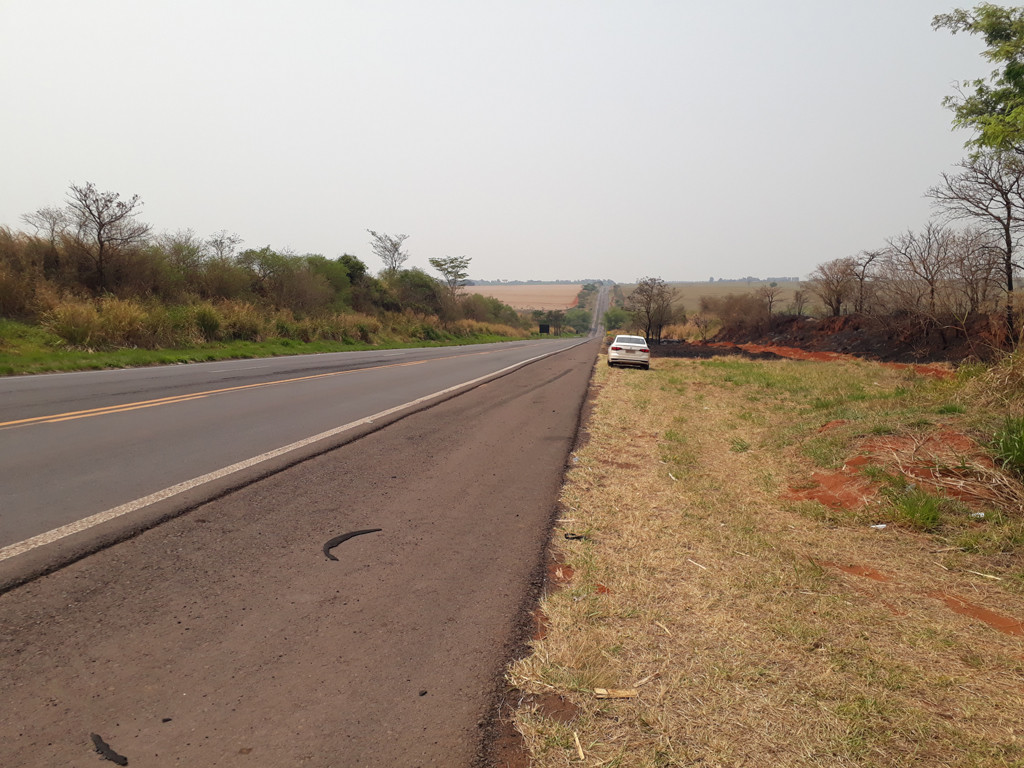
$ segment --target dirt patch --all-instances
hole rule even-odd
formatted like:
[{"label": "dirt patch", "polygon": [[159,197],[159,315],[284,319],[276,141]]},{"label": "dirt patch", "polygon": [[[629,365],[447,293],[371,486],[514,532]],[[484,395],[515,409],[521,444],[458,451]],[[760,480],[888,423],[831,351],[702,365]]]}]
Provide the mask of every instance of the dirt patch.
[{"label": "dirt patch", "polygon": [[856,510],[875,497],[876,493],[872,484],[856,474],[856,469],[848,464],[841,470],[829,472],[814,472],[811,477],[814,485],[807,487],[792,486],[784,497],[788,500],[797,501],[817,501],[833,509]]},{"label": "dirt patch", "polygon": [[[1024,625],[1021,621],[982,607],[954,595],[939,591],[931,591],[924,594],[928,597],[940,600],[954,613],[975,619],[1005,634],[1019,636],[1024,636]],[[829,561],[815,561],[817,565],[830,568],[883,583],[889,583],[893,581],[889,576],[869,567],[855,564],[843,565]],[[883,604],[895,617],[906,615],[890,602],[883,600]]]},{"label": "dirt patch", "polygon": [[560,563],[553,563],[548,566],[548,577],[549,583],[559,586],[563,586],[572,580],[574,573],[574,569],[568,565]]},{"label": "dirt patch", "polygon": [[931,592],[928,596],[941,600],[955,613],[973,618],[983,622],[1003,633],[1013,635],[1024,635],[1024,624],[1020,621],[997,613],[981,607],[955,596],[940,592]]},{"label": "dirt patch", "polygon": [[579,707],[559,694],[552,693],[534,694],[524,696],[522,702],[526,707],[535,706],[538,713],[556,722],[563,724],[568,724],[574,721],[580,714]]},{"label": "dirt patch", "polygon": [[[865,466],[874,465],[904,476],[933,493],[950,497],[979,508],[1003,500],[1006,494],[1018,492],[1005,478],[999,481],[1005,488],[987,480],[1001,477],[992,459],[973,438],[955,430],[942,429],[923,436],[877,436],[860,440],[858,454],[848,458],[841,470],[813,472],[809,485],[792,485],[784,497],[788,500],[804,500],[817,501],[833,509],[857,510],[878,497],[878,486],[865,478],[862,473]],[[827,431],[846,423],[839,420],[824,424],[818,431]]]}]

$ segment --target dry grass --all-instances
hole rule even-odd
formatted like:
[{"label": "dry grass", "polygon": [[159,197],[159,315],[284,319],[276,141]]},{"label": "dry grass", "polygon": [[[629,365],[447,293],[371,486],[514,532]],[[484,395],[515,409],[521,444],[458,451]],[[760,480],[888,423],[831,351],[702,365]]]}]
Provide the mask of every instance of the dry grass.
[{"label": "dry grass", "polygon": [[579,284],[537,284],[533,285],[494,285],[472,286],[465,290],[494,298],[516,309],[523,310],[550,310],[567,309],[576,305],[578,295],[583,286]]},{"label": "dry grass", "polygon": [[[840,408],[851,421],[880,418],[890,400],[919,386],[913,375],[857,363],[822,364],[791,361],[726,363],[660,359],[650,372],[596,368],[597,397],[588,444],[576,454],[561,496],[566,512],[554,541],[576,573],[570,584],[542,601],[551,625],[530,656],[512,665],[507,676],[514,686],[531,693],[558,691],[582,708],[578,721],[563,726],[528,708],[516,715],[536,766],[924,766],[1024,765],[1024,647],[1022,637],[1001,633],[980,621],[952,612],[943,596],[953,596],[1018,620],[1024,617],[1024,596],[1005,586],[1020,568],[996,581],[980,574],[990,564],[908,529],[874,530],[855,515],[845,525],[814,503],[783,501],[787,488],[811,475],[804,442]],[[636,699],[598,700],[592,689],[640,687]],[[849,565],[873,569],[889,580],[879,581],[840,570]],[[831,439],[835,451],[850,447],[852,437]],[[565,541],[562,530],[587,534],[584,541]],[[578,733],[586,759],[579,761],[573,733]],[[872,392],[872,402],[852,396],[863,390]]]}]

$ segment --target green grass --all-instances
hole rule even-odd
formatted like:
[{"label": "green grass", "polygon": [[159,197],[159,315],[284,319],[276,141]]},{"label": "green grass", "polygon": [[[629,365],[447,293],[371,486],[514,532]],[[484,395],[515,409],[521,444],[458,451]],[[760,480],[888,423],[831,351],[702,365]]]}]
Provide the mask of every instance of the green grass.
[{"label": "green grass", "polygon": [[261,342],[241,341],[208,343],[185,348],[167,349],[138,349],[90,350],[69,348],[56,336],[39,327],[0,318],[0,375],[8,375],[109,369],[236,359],[242,359],[374,349],[396,349],[474,344],[507,341],[504,337],[490,335],[454,340],[405,342],[385,341],[376,344],[323,341],[302,342],[292,339],[274,339]]},{"label": "green grass", "polygon": [[995,435],[993,448],[997,459],[1001,462],[1003,466],[1019,475],[1024,474],[1024,417],[1007,417],[1002,426]]}]

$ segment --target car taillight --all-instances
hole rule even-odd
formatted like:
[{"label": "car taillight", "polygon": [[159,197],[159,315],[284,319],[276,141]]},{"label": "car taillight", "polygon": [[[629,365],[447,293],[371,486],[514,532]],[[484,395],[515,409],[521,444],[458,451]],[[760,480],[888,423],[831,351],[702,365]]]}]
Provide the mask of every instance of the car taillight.
[{"label": "car taillight", "polygon": [[647,348],[645,348],[639,351],[646,353],[648,353],[651,351]]},{"label": "car taillight", "polygon": [[621,351],[622,349],[621,347],[617,346],[612,346],[611,349],[615,351]]}]

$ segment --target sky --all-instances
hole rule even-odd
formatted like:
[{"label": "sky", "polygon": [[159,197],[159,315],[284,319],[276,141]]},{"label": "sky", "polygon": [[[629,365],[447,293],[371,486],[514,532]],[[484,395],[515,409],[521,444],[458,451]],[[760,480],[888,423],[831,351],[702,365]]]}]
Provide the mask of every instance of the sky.
[{"label": "sky", "polygon": [[143,217],[156,231],[235,232],[247,247],[361,257],[374,272],[382,267],[370,248],[368,230],[407,235],[408,266],[430,270],[429,257],[468,256],[471,278],[526,280],[610,279],[627,283],[648,275],[672,281],[807,275],[820,263],[882,246],[886,238],[924,225],[934,213],[923,193],[964,156],[968,133],[951,129],[951,114],[941,103],[959,81],[988,75],[981,40],[930,28],[933,15],[973,4],[924,0],[515,0],[0,0],[0,226],[29,230],[19,217],[44,206],[63,204],[69,185],[86,183],[144,201]]}]

